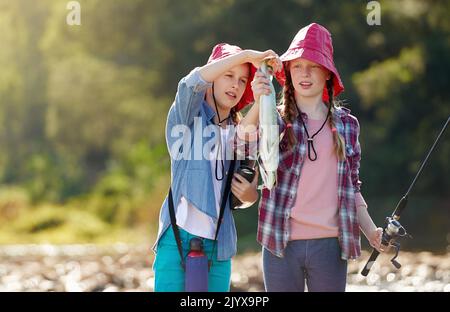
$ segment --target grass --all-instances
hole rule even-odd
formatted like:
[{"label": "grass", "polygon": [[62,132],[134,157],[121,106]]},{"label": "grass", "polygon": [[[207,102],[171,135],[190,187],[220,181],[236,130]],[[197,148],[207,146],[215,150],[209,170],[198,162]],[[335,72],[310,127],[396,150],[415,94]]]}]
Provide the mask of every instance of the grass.
[{"label": "grass", "polygon": [[152,229],[148,226],[136,226],[131,228],[127,228],[108,224],[90,212],[81,210],[59,206],[42,206],[22,213],[16,218],[7,222],[1,222],[0,240],[0,244],[22,244],[27,243],[37,244],[41,243],[58,244],[87,243],[107,244],[119,242],[134,244],[150,243],[152,237],[151,232]]}]

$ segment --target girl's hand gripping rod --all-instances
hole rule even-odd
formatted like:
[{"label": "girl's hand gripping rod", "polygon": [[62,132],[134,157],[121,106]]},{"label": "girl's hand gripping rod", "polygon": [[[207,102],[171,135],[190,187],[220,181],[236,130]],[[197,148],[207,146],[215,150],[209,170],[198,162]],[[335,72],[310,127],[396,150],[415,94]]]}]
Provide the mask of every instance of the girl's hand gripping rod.
[{"label": "girl's hand gripping rod", "polygon": [[[396,252],[394,257],[391,260],[392,263],[398,270],[402,265],[396,261],[396,259],[400,250],[400,243],[395,240],[405,236],[411,237],[406,231],[404,227],[398,221],[407,204],[409,194],[415,183],[421,173],[423,168],[432,152],[440,139],[441,136],[444,132],[449,122],[450,118],[449,116],[447,120],[438,136],[420,167],[419,170],[405,195],[401,199],[392,215],[386,218],[382,238],[382,245],[386,247],[393,246]],[[371,268],[380,253],[377,250],[373,249],[371,256],[361,272],[362,276],[367,276]]]}]

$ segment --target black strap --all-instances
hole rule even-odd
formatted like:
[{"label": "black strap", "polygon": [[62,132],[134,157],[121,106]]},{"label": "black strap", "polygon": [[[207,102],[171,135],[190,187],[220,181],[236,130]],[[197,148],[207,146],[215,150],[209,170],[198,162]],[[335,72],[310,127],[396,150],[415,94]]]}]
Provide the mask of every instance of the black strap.
[{"label": "black strap", "polygon": [[181,265],[184,271],[186,269],[185,264],[182,248],[180,236],[179,229],[176,223],[176,218],[174,208],[173,198],[172,191],[171,186],[169,189],[169,213],[172,227],[177,244],[177,245],[181,260]]},{"label": "black strap", "polygon": [[230,164],[229,169],[227,173],[227,178],[225,188],[221,199],[221,203],[219,217],[216,231],[214,240],[216,241],[222,221],[227,201],[228,201],[229,195],[231,188],[231,182],[233,177],[236,160],[234,157]]},{"label": "black strap", "polygon": [[[229,169],[227,173],[226,185],[221,199],[221,203],[219,216],[215,235],[214,242],[214,247],[212,252],[212,256],[214,255],[215,249],[217,242],[217,238],[222,221],[226,205],[229,195],[231,188],[231,183],[234,171],[236,160],[234,157],[230,164]],[[178,225],[177,227],[176,220],[172,191],[170,186],[169,193],[169,213],[172,227],[176,241],[181,260],[181,265],[185,271],[185,264],[180,235]],[[209,260],[209,264],[210,266],[213,260]]]},{"label": "black strap", "polygon": [[221,199],[221,203],[219,216],[215,235],[213,249],[211,255],[211,259],[209,259],[208,264],[208,268],[210,268],[212,264],[212,262],[217,244],[217,238],[222,221],[226,205],[228,200],[231,187],[232,178],[233,178],[236,159],[237,158],[233,157],[228,170],[225,188]]}]

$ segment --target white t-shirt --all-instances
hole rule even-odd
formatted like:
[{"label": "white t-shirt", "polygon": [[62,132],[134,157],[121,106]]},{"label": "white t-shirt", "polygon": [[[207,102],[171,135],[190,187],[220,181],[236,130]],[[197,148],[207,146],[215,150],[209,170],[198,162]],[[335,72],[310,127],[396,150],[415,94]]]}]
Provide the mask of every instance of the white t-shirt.
[{"label": "white t-shirt", "polygon": [[[185,197],[181,196],[180,202],[177,209],[176,218],[178,226],[191,234],[201,237],[210,239],[214,239],[216,230],[217,224],[212,218],[198,209],[193,205],[187,201]],[[215,175],[217,150],[219,146],[218,142],[211,151],[210,154],[210,163],[216,203],[217,216],[219,216],[220,210],[220,203],[222,195],[221,190],[222,184],[226,179],[226,168],[223,168],[223,173],[222,171],[221,160],[217,161],[217,173],[219,178],[222,177],[224,178],[220,181],[217,180]],[[226,147],[230,148],[228,141],[229,137],[230,127],[225,128],[219,127],[221,136],[222,148],[222,159],[225,160],[226,151]]]}]

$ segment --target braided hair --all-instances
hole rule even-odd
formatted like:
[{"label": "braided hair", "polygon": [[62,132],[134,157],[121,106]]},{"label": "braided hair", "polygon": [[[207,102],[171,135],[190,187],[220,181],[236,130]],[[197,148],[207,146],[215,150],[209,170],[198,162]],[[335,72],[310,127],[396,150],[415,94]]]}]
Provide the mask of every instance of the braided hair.
[{"label": "braided hair", "polygon": [[230,110],[230,114],[232,122],[236,125],[240,122],[242,118],[242,114],[239,112],[237,112],[235,107],[234,107]]},{"label": "braided hair", "polygon": [[[330,111],[330,115],[328,118],[329,125],[331,129],[336,129],[335,123],[333,118],[333,114],[336,108],[340,106],[339,102],[334,100],[333,83],[333,75],[331,75],[330,79],[326,81],[326,85],[329,99],[328,102],[329,108],[331,107]],[[346,156],[345,151],[345,142],[341,135],[336,131],[332,131],[334,144],[335,152],[339,160],[344,160]]]},{"label": "braided hair", "polygon": [[[298,112],[296,107],[295,92],[292,82],[290,73],[286,65],[285,72],[286,81],[282,91],[281,106],[281,117],[287,125],[291,125],[298,116]],[[327,116],[329,125],[332,130],[336,129],[334,120],[332,116],[335,109],[340,106],[340,103],[334,99],[333,86],[333,75],[331,75],[330,79],[326,81],[326,86],[329,100],[327,104],[330,109],[331,105],[330,115]],[[332,131],[335,152],[339,160],[345,159],[345,142],[341,135],[339,135],[337,131]],[[288,126],[285,130],[284,136],[286,137],[287,145],[287,149],[291,150],[297,142],[293,128]]]}]

